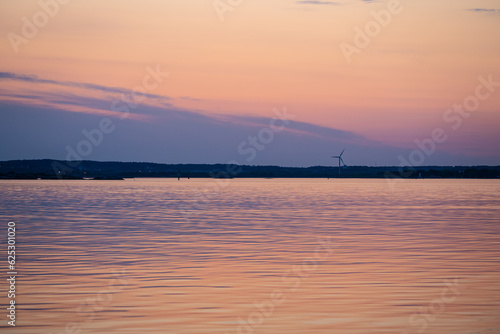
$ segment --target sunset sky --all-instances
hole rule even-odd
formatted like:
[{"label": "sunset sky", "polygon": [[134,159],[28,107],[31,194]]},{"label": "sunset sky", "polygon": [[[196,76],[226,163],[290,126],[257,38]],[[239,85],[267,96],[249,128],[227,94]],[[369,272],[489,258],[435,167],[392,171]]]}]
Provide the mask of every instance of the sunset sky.
[{"label": "sunset sky", "polygon": [[[344,161],[349,165],[399,165],[403,159],[415,165],[500,165],[500,0],[305,1],[283,0],[146,0],[1,1],[0,5],[0,160],[42,158],[65,159],[73,148],[84,160],[143,161],[170,163],[212,163],[234,161],[244,164],[269,164],[303,166],[336,164],[331,157],[346,148]],[[109,119],[113,130],[96,137],[91,148],[79,145],[93,129],[99,129],[102,119]],[[294,117],[276,124],[282,126],[269,137],[270,119],[286,113]],[[145,92],[127,105],[123,100],[138,86]],[[249,136],[266,138],[253,148]],[[450,109],[464,105],[461,113]],[[437,128],[439,143],[432,137]],[[420,148],[415,141],[426,142]]]}]

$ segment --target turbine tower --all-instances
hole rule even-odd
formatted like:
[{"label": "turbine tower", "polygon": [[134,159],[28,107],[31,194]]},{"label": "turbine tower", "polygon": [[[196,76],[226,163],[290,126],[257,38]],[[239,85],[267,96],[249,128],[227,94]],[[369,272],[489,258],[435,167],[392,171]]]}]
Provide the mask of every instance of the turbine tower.
[{"label": "turbine tower", "polygon": [[342,162],[342,166],[346,167],[346,165],[343,160],[342,157],[343,154],[345,150],[344,148],[339,156],[332,156],[332,158],[337,159],[338,159],[338,170],[339,176],[340,178],[341,170],[341,164]]}]

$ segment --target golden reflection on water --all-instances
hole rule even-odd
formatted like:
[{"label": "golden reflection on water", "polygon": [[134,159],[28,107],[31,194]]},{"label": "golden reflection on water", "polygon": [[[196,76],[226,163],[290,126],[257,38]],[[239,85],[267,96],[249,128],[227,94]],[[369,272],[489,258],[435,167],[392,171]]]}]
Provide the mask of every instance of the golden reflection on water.
[{"label": "golden reflection on water", "polygon": [[[0,211],[4,221],[17,221],[18,312],[16,328],[8,328],[11,333],[329,333],[351,334],[372,333],[430,333],[491,334],[500,332],[500,180],[407,180],[390,187],[385,180],[233,179],[229,181],[201,180],[141,179],[121,181],[0,181]],[[2,237],[2,250],[7,247]]]}]

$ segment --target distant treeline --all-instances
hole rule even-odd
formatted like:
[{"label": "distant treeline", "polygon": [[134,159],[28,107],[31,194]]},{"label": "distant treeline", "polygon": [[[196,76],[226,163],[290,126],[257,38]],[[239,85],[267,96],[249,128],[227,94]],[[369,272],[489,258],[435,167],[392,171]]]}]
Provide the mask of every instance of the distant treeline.
[{"label": "distant treeline", "polygon": [[305,167],[253,166],[243,166],[220,164],[165,164],[134,162],[65,161],[44,159],[46,160],[16,160],[0,162],[0,179],[82,179],[86,178],[99,179],[114,179],[148,177],[153,178],[281,178],[411,178],[481,178],[485,179],[500,178],[500,166],[448,166],[404,167],[380,167],[354,166],[341,169],[341,175],[339,176],[338,167],[323,166]]}]

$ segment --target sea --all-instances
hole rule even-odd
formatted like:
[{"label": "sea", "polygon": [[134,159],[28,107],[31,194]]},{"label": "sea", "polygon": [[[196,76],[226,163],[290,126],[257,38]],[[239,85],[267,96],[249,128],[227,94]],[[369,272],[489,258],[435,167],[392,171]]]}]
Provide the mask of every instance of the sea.
[{"label": "sea", "polygon": [[[500,333],[500,180],[438,179],[386,180],[373,179],[182,179],[71,180],[0,180],[0,232],[1,292],[0,333],[111,333],[236,334],[245,333],[364,334],[368,333],[489,334]],[[15,242],[15,264],[10,268],[8,252],[9,239]],[[9,306],[15,300],[15,326],[11,325]],[[15,297],[9,296],[11,275],[15,277]],[[7,229],[15,225],[15,238]]]}]

